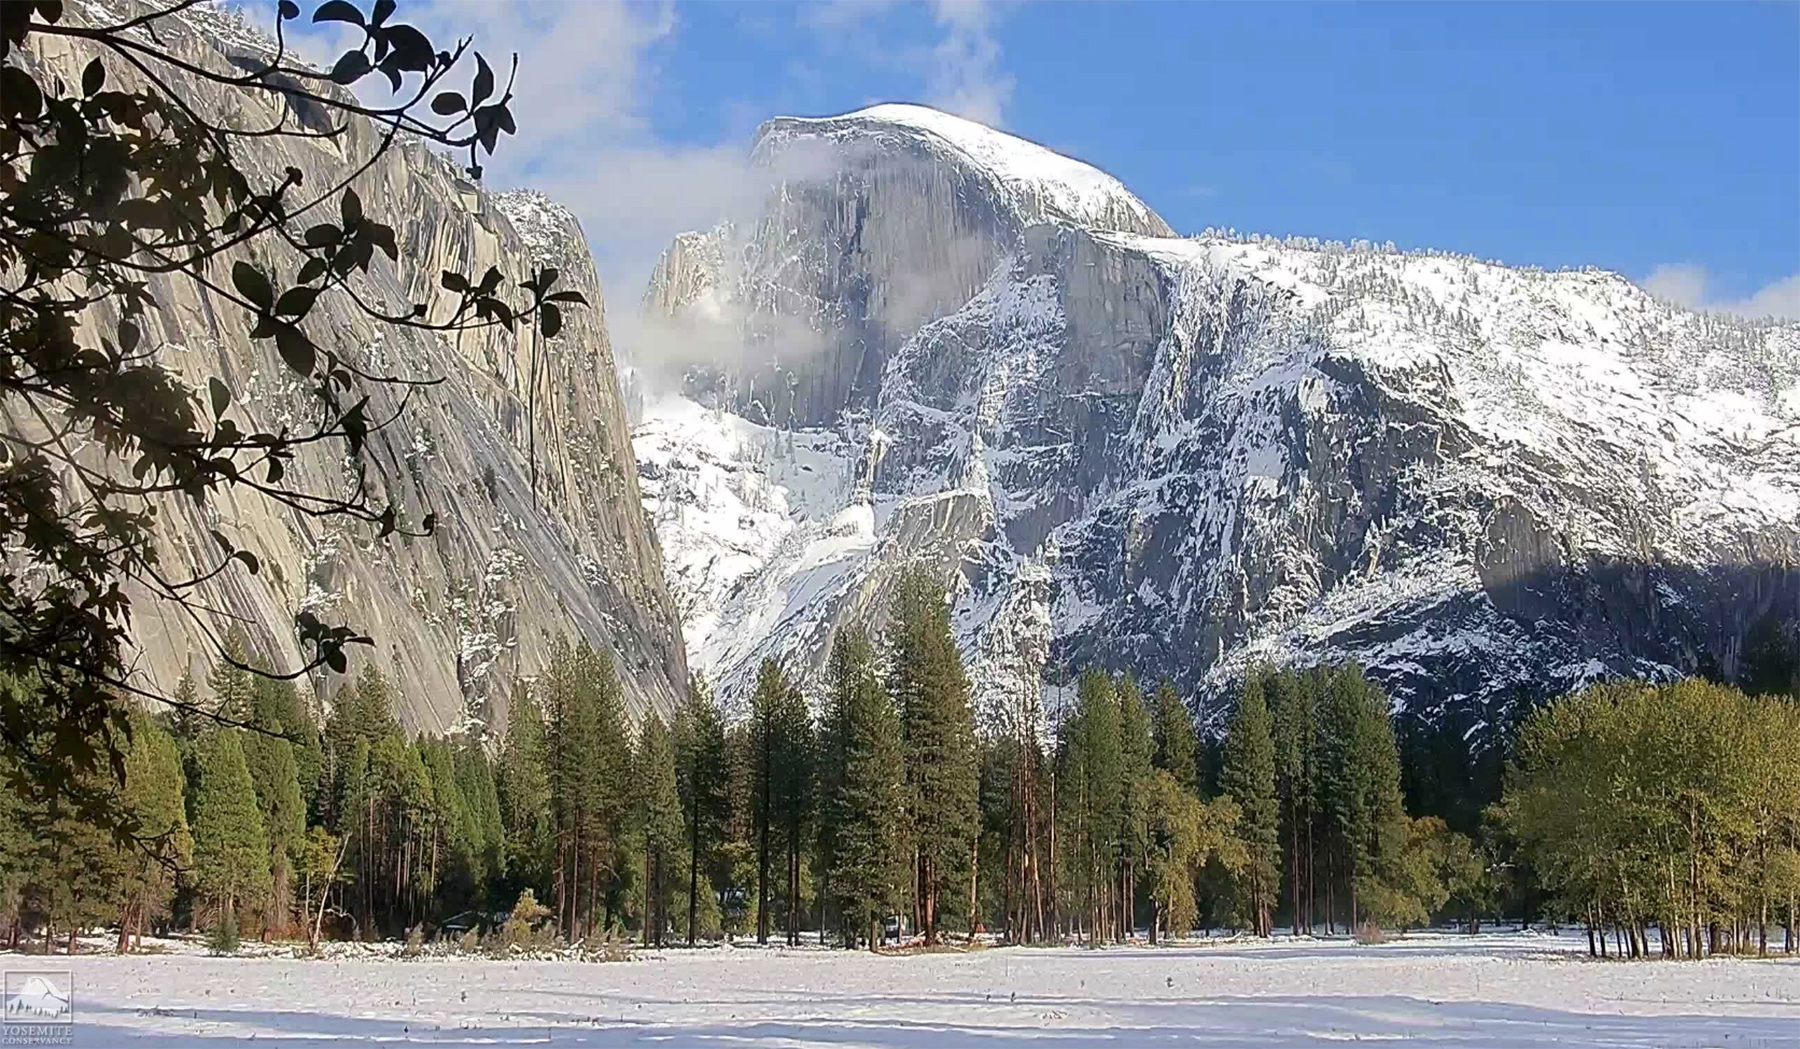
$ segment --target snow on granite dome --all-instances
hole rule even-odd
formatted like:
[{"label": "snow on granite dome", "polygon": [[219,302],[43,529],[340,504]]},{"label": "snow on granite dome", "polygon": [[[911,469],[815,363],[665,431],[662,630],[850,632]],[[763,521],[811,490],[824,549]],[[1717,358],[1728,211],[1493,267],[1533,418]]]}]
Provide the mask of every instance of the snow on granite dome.
[{"label": "snow on granite dome", "polygon": [[1029,141],[929,107],[909,104],[882,104],[838,116],[815,118],[782,117],[767,122],[757,134],[758,154],[799,137],[824,137],[843,142],[871,134],[898,132],[914,135],[990,178],[1003,189],[1027,223],[1059,218],[1086,226],[1160,236],[1174,234],[1167,223],[1117,179],[1096,168]]},{"label": "snow on granite dome", "polygon": [[512,190],[495,194],[491,198],[494,207],[508,219],[539,263],[558,261],[570,257],[572,253],[587,251],[578,220],[569,209],[540,192],[532,190]]}]

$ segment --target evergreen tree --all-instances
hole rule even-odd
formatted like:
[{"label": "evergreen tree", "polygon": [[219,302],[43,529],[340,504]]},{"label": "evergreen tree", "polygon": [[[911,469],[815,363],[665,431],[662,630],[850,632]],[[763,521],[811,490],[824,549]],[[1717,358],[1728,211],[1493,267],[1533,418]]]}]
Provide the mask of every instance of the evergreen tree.
[{"label": "evergreen tree", "polygon": [[1197,796],[1199,791],[1196,739],[1192,717],[1169,681],[1165,680],[1158,687],[1154,696],[1152,765],[1157,769],[1168,771],[1182,788]]},{"label": "evergreen tree", "polygon": [[552,842],[551,796],[543,717],[532,691],[523,681],[515,683],[508,702],[507,725],[495,778],[495,789],[505,847],[505,868],[520,884],[539,890],[549,898]]},{"label": "evergreen tree", "polygon": [[728,818],[728,779],[723,718],[710,690],[699,676],[691,676],[686,699],[678,713],[674,735],[678,781],[688,839],[687,943],[691,946],[697,941],[702,894],[712,896],[711,859]]},{"label": "evergreen tree", "polygon": [[436,911],[445,916],[477,904],[486,878],[479,827],[457,778],[453,752],[445,740],[420,738],[417,745],[418,755],[431,784],[427,821],[430,855],[425,864],[425,894],[435,897]]},{"label": "evergreen tree", "polygon": [[1330,672],[1320,704],[1319,773],[1321,804],[1332,843],[1333,876],[1349,890],[1351,927],[1361,923],[1360,896],[1379,887],[1377,883],[1402,854],[1407,823],[1400,794],[1399,758],[1389,717],[1389,700],[1354,664]]},{"label": "evergreen tree", "polygon": [[1114,692],[1119,708],[1121,774],[1120,793],[1121,825],[1118,834],[1118,881],[1117,934],[1122,941],[1135,935],[1137,882],[1143,871],[1142,857],[1147,849],[1150,819],[1148,785],[1153,769],[1152,759],[1153,747],[1151,720],[1135,681],[1131,674],[1124,674],[1117,680]]},{"label": "evergreen tree", "polygon": [[644,943],[663,946],[669,922],[667,907],[675,858],[683,852],[684,834],[675,757],[669,733],[657,712],[647,711],[640,731],[633,772],[635,820],[644,848]]},{"label": "evergreen tree", "polygon": [[212,667],[208,677],[208,684],[212,694],[212,711],[217,717],[236,722],[246,722],[251,718],[255,677],[239,665],[250,663],[252,656],[249,641],[241,627],[234,625],[228,630],[222,650],[224,659]]},{"label": "evergreen tree", "polygon": [[476,887],[475,903],[490,902],[492,888],[505,874],[505,838],[492,765],[479,739],[472,735],[462,735],[453,750],[453,762],[457,786],[463,797],[471,818],[471,841],[482,876]]},{"label": "evergreen tree", "polygon": [[1273,737],[1277,792],[1281,802],[1286,845],[1287,885],[1294,934],[1311,931],[1311,866],[1316,798],[1314,759],[1316,754],[1316,689],[1310,685],[1319,678],[1316,674],[1304,679],[1292,670],[1283,670],[1264,678]]},{"label": "evergreen tree", "polygon": [[255,907],[266,899],[270,886],[270,849],[255,789],[242,750],[239,730],[212,731],[202,740],[200,754],[200,779],[193,830],[193,877],[198,891],[221,921],[240,904]]},{"label": "evergreen tree", "polygon": [[1246,862],[1237,880],[1243,912],[1257,936],[1270,936],[1280,867],[1279,805],[1276,793],[1276,763],[1266,691],[1273,672],[1258,667],[1247,674],[1235,712],[1228,723],[1221,780],[1223,791],[1235,800],[1240,812],[1238,832],[1245,848]]},{"label": "evergreen tree", "polygon": [[905,766],[900,719],[878,673],[873,646],[859,627],[841,629],[832,646],[828,673],[829,700],[822,730],[822,782],[825,795],[821,825],[821,850],[834,903],[845,930],[846,946],[854,947],[858,935],[865,936],[871,948],[879,942],[881,921],[897,907],[906,875],[905,818]]},{"label": "evergreen tree", "polygon": [[[291,886],[294,864],[304,839],[306,811],[291,744],[286,738],[247,730],[241,736],[241,747],[260,811],[269,849],[268,866],[271,873],[270,889],[261,923],[265,933],[286,923],[291,907]],[[270,733],[284,730],[278,723],[265,726]]]},{"label": "evergreen tree", "polygon": [[791,727],[788,715],[792,688],[779,662],[766,658],[760,666],[756,686],[751,699],[750,723],[753,770],[753,806],[757,864],[757,936],[759,944],[768,942],[771,918],[771,869],[773,834],[782,821],[777,784],[783,778],[779,764],[789,749],[785,734]]},{"label": "evergreen tree", "polygon": [[250,722],[256,726],[284,735],[291,747],[292,757],[306,812],[312,814],[319,813],[319,791],[324,761],[323,746],[317,721],[309,705],[301,696],[294,682],[256,676],[252,678]]},{"label": "evergreen tree", "polygon": [[1075,709],[1066,716],[1059,727],[1059,814],[1065,824],[1067,880],[1071,901],[1080,906],[1091,943],[1107,936],[1113,925],[1107,917],[1112,913],[1111,890],[1118,831],[1122,825],[1124,761],[1117,704],[1112,681],[1101,671],[1089,668],[1080,678]]},{"label": "evergreen tree", "polygon": [[790,945],[798,945],[802,907],[802,857],[812,837],[815,798],[814,781],[815,735],[809,709],[796,683],[786,690],[778,715],[780,723],[773,792],[774,808],[786,856],[786,876],[783,894],[787,938]]},{"label": "evergreen tree", "polygon": [[569,941],[580,939],[596,928],[609,926],[626,883],[625,821],[629,811],[629,767],[632,749],[625,733],[622,694],[610,655],[583,642],[573,645],[560,638],[552,647],[551,662],[543,678],[547,714],[546,752],[552,816],[555,896],[558,922]]},{"label": "evergreen tree", "polygon": [[979,771],[968,682],[951,631],[945,590],[928,569],[916,566],[901,574],[891,612],[889,689],[901,716],[907,768],[908,823],[915,856],[914,889],[916,923],[930,943],[936,940],[941,918],[940,900],[968,892],[974,876],[979,825]]}]

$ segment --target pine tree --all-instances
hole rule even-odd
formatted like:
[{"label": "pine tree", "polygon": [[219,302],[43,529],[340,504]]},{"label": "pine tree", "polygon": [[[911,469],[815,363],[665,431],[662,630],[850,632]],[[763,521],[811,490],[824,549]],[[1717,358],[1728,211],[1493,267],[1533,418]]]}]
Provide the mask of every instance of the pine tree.
[{"label": "pine tree", "polygon": [[644,852],[644,943],[662,946],[669,923],[667,906],[675,858],[681,853],[684,841],[683,822],[675,759],[670,734],[658,714],[653,710],[646,713],[640,731],[633,771],[635,821]]},{"label": "pine tree", "polygon": [[1082,905],[1089,942],[1099,942],[1115,926],[1107,917],[1112,913],[1111,886],[1122,816],[1124,758],[1113,682],[1100,670],[1088,669],[1080,678],[1075,709],[1059,724],[1059,814],[1066,826],[1064,837],[1070,846],[1064,854],[1071,900]]},{"label": "pine tree", "polygon": [[[272,876],[262,923],[265,933],[286,923],[291,905],[291,884],[294,865],[304,838],[306,810],[291,745],[287,739],[252,731],[243,732],[241,747],[261,814],[269,849],[268,864]],[[278,723],[266,726],[268,731],[282,731],[284,727]]]},{"label": "pine tree", "polygon": [[480,740],[472,735],[462,735],[453,750],[453,760],[456,782],[471,816],[471,839],[482,876],[475,888],[475,903],[491,902],[493,887],[505,876],[506,846],[494,776],[494,769]]},{"label": "pine tree", "polygon": [[434,897],[439,913],[446,915],[477,904],[486,878],[479,829],[472,811],[457,779],[453,752],[445,740],[420,737],[417,747],[420,760],[431,782],[428,828],[430,855],[424,866],[427,874],[424,892]]},{"label": "pine tree", "polygon": [[901,575],[890,615],[889,690],[900,712],[907,765],[908,821],[916,865],[913,879],[917,925],[930,943],[936,941],[942,915],[939,901],[967,890],[974,875],[979,825],[979,770],[968,681],[952,635],[945,590],[928,569],[916,566]]},{"label": "pine tree", "polygon": [[543,717],[532,690],[522,681],[515,683],[508,702],[507,725],[495,778],[495,789],[505,847],[505,868],[524,886],[533,887],[549,898],[552,842],[551,796]]},{"label": "pine tree", "polygon": [[138,713],[133,716],[132,746],[127,759],[123,801],[127,815],[137,823],[137,844],[126,848],[126,864],[117,888],[120,954],[130,949],[128,938],[133,932],[140,936],[145,925],[168,914],[177,886],[176,872],[192,866],[193,842],[186,815],[187,788],[180,749],[175,739],[151,718]]},{"label": "pine tree", "polygon": [[252,713],[255,676],[243,669],[241,665],[250,663],[253,657],[248,638],[241,627],[234,625],[228,630],[222,652],[224,659],[213,666],[208,676],[208,684],[212,694],[212,711],[217,717],[238,722],[248,721]]},{"label": "pine tree", "polygon": [[788,944],[798,946],[802,909],[802,858],[812,837],[815,799],[814,783],[815,733],[808,707],[798,685],[794,683],[787,691],[779,711],[780,731],[773,796],[786,857],[786,876],[783,894]]},{"label": "pine tree", "polygon": [[1361,923],[1360,896],[1382,878],[1384,867],[1402,855],[1406,828],[1399,783],[1399,759],[1389,715],[1389,700],[1352,664],[1329,673],[1320,705],[1318,759],[1321,806],[1332,843],[1333,878],[1349,890],[1351,928]]},{"label": "pine tree", "polygon": [[1315,767],[1316,745],[1316,689],[1308,686],[1316,674],[1304,679],[1293,670],[1284,670],[1265,678],[1275,758],[1277,792],[1281,802],[1286,836],[1287,886],[1295,935],[1311,931],[1313,822],[1316,805]]},{"label": "pine tree", "polygon": [[876,668],[874,648],[861,628],[847,627],[834,639],[828,671],[829,701],[822,731],[822,781],[825,793],[821,826],[821,843],[830,889],[846,934],[846,946],[854,947],[857,935],[865,935],[871,948],[879,942],[880,923],[898,904],[906,872],[905,821],[905,769],[900,720]]},{"label": "pine tree", "polygon": [[309,705],[301,696],[294,682],[257,677],[252,680],[250,721],[256,726],[281,733],[291,745],[292,757],[306,812],[313,815],[319,812],[319,793],[324,760],[323,745],[317,721]]},{"label": "pine tree", "polygon": [[1128,940],[1135,934],[1136,887],[1143,870],[1142,858],[1147,846],[1149,819],[1148,782],[1153,770],[1152,758],[1153,748],[1151,720],[1134,678],[1128,673],[1120,676],[1114,690],[1119,709],[1121,773],[1120,796],[1121,824],[1118,836],[1118,907],[1117,936]]},{"label": "pine tree", "polygon": [[786,714],[792,689],[780,664],[772,659],[765,659],[760,666],[751,702],[750,724],[753,768],[753,805],[757,863],[757,937],[759,943],[768,943],[771,919],[771,866],[773,833],[782,819],[778,808],[777,783],[780,778],[779,763],[787,748],[784,734],[788,727]]},{"label": "pine tree", "polygon": [[688,838],[688,891],[687,942],[691,946],[697,942],[702,882],[708,895],[714,890],[709,870],[727,819],[729,804],[723,717],[705,681],[696,675],[690,678],[687,696],[677,715],[674,738],[679,787]]},{"label": "pine tree", "polygon": [[224,729],[211,732],[202,741],[200,753],[200,779],[193,830],[194,864],[193,875],[197,889],[221,920],[240,904],[255,907],[264,901],[270,889],[270,849],[254,786],[242,750],[239,730]]},{"label": "pine tree", "polygon": [[1197,796],[1199,792],[1196,737],[1192,717],[1170,682],[1164,679],[1154,695],[1152,764],[1157,769],[1168,771],[1182,788]]},{"label": "pine tree", "polygon": [[1234,799],[1240,811],[1239,836],[1245,847],[1247,861],[1237,880],[1243,910],[1256,935],[1266,937],[1272,933],[1274,901],[1280,869],[1279,804],[1276,794],[1275,751],[1265,692],[1273,672],[1262,667],[1250,670],[1243,685],[1237,707],[1228,724],[1221,781],[1225,793]]}]

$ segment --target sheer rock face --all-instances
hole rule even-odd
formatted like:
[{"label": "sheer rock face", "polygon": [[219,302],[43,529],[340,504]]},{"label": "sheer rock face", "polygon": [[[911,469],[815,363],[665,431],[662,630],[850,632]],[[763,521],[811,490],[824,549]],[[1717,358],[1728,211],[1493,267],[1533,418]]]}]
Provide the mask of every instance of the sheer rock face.
[{"label": "sheer rock face", "polygon": [[[479,275],[497,265],[511,286],[540,265],[560,268],[559,288],[582,291],[592,306],[566,309],[563,333],[553,340],[492,328],[446,336],[377,326],[336,293],[323,296],[304,324],[320,345],[347,354],[367,372],[442,381],[416,391],[400,421],[370,436],[365,453],[376,507],[392,498],[410,528],[435,511],[438,526],[432,538],[375,540],[371,527],[308,519],[246,495],[220,499],[203,512],[173,499],[158,506],[163,557],[180,567],[210,566],[222,555],[208,531],[218,526],[262,559],[258,577],[231,571],[202,597],[242,623],[278,668],[300,664],[293,619],[303,609],[374,637],[374,648],[352,646],[350,676],[371,659],[397,684],[401,720],[413,730],[444,731],[471,717],[498,718],[512,679],[540,671],[553,635],[580,636],[613,652],[632,708],[669,710],[686,681],[685,654],[654,531],[644,515],[594,267],[573,215],[536,193],[491,194],[463,177],[458,165],[413,140],[402,142],[353,183],[370,217],[395,227],[399,265],[378,254],[364,291],[391,311],[424,300],[432,317],[447,316],[455,299],[437,288],[444,269]],[[242,310],[185,281],[161,281],[153,288],[163,309],[145,327],[162,360],[199,389],[216,374],[232,389],[240,428],[305,425],[316,402],[267,342],[252,343]],[[206,634],[227,629],[226,615],[191,618],[141,600],[134,619],[137,673],[146,686],[167,691],[185,670],[203,679],[214,649]],[[237,154],[255,183],[292,165],[304,172],[303,200],[335,186],[377,143],[375,128],[359,123],[337,142],[279,139],[239,144]],[[185,59],[222,71],[268,50],[269,42],[228,15],[202,8],[159,24],[159,36]],[[188,80],[188,97],[202,114],[243,127],[271,125],[278,114],[263,98]],[[330,491],[350,481],[337,444],[307,449],[286,471],[290,485]],[[91,55],[54,39],[37,37],[38,58],[73,84]],[[259,241],[257,263],[291,282],[298,258]],[[399,389],[371,388],[370,418],[385,419],[399,406]],[[347,680],[321,670],[311,681],[323,699]],[[124,63],[108,61],[109,84],[131,81]],[[111,318],[94,318],[96,330],[110,330]]]},{"label": "sheer rock face", "polygon": [[[760,222],[709,235],[706,314],[739,326],[749,348],[741,372],[653,407],[635,436],[647,499],[663,535],[695,662],[733,692],[766,654],[817,663],[837,623],[878,618],[894,565],[925,556],[957,583],[957,625],[989,718],[1015,717],[1021,698],[1089,663],[1175,681],[1192,696],[1216,694],[1251,661],[1360,660],[1409,707],[1493,721],[1515,700],[1612,674],[1734,673],[1744,632],[1765,611],[1800,612],[1800,326],[1699,316],[1656,301],[1616,274],[1529,272],[1447,255],[1230,237],[1175,238],[1124,192],[1082,212],[1041,207],[1054,193],[1029,187],[1043,168],[962,147],[933,120],[884,107],[828,121],[773,121],[756,146],[761,162],[799,153],[813,166],[781,181]],[[665,284],[646,297],[653,307],[701,324],[681,290]],[[795,322],[814,337],[801,355],[765,335]]]}]

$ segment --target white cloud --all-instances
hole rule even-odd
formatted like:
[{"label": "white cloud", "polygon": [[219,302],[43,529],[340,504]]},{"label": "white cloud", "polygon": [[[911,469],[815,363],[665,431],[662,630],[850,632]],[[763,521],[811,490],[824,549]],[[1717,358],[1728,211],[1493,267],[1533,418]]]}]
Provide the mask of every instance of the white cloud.
[{"label": "white cloud", "polygon": [[[677,234],[752,215],[768,189],[772,173],[750,168],[748,129],[775,113],[722,99],[727,125],[716,142],[672,143],[657,135],[651,104],[665,88],[658,53],[681,34],[681,13],[667,0],[646,4],[588,2],[522,3],[511,0],[418,0],[402,4],[396,19],[417,25],[441,48],[469,36],[504,85],[513,53],[520,55],[513,107],[518,134],[502,138],[493,157],[482,155],[483,181],[494,188],[526,186],[543,191],[576,213],[592,248],[602,282],[609,322],[628,344],[640,297],[657,258]],[[896,82],[916,84],[914,99],[993,124],[1000,124],[1014,92],[1014,79],[1004,72],[994,32],[1008,5],[1002,0],[937,0],[929,8],[902,6],[891,0],[837,1],[805,6],[793,18],[822,51],[853,57],[894,74]],[[298,26],[297,43],[310,60],[328,67],[339,52],[360,42],[360,33],[331,24]],[[816,66],[802,57],[791,60],[789,78],[810,95],[822,93]],[[475,70],[471,55],[443,86],[464,91]],[[360,82],[358,91],[386,93],[379,76]],[[767,30],[793,33],[793,22]]]},{"label": "white cloud", "polygon": [[1710,293],[1711,278],[1705,267],[1687,262],[1657,265],[1641,283],[1645,290],[1656,296],[1692,309],[1733,314],[1751,318],[1776,317],[1800,321],[1800,273],[1773,281],[1744,298],[1716,297]]},{"label": "white cloud", "polygon": [[934,5],[935,22],[945,35],[932,51],[926,98],[929,104],[993,126],[1002,126],[1006,107],[1010,104],[1016,81],[1000,68],[1001,47],[990,32],[999,15],[993,5],[979,0],[938,0]]},{"label": "white cloud", "polygon": [[917,101],[1001,128],[1017,82],[1001,66],[1002,48],[993,32],[1013,4],[1004,0],[933,0],[930,6],[932,44],[894,45],[888,17],[896,10],[912,11],[918,8],[899,5],[892,0],[822,0],[799,9],[800,26],[814,32],[825,47],[857,55],[863,61],[917,81],[919,94],[910,99],[880,98],[871,101]]},{"label": "white cloud", "polygon": [[[657,137],[650,108],[660,88],[655,49],[675,37],[681,27],[673,5],[586,2],[521,3],[510,0],[442,0],[403,5],[400,18],[419,26],[441,48],[468,36],[504,86],[514,52],[519,56],[512,107],[518,132],[502,138],[493,156],[480,156],[484,183],[496,189],[525,186],[545,192],[577,214],[593,250],[610,320],[633,315],[657,257],[679,231],[707,227],[759,200],[764,180],[753,179],[742,134],[711,144],[671,144]],[[476,68],[471,54],[444,86],[463,91]],[[385,90],[375,77],[358,89]],[[327,54],[334,40],[314,46]]]}]

